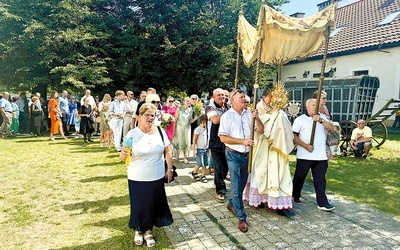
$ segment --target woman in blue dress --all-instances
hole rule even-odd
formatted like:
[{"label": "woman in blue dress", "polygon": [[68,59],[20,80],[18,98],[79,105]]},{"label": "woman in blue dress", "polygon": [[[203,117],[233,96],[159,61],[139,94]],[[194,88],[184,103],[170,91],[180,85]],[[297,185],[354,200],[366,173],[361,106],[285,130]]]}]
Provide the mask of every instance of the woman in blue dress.
[{"label": "woman in blue dress", "polygon": [[77,106],[76,97],[72,96],[69,103],[69,110],[70,112],[67,118],[67,123],[66,128],[67,126],[67,131],[71,130],[70,129],[71,124],[72,125],[76,126],[75,125],[77,114]]}]

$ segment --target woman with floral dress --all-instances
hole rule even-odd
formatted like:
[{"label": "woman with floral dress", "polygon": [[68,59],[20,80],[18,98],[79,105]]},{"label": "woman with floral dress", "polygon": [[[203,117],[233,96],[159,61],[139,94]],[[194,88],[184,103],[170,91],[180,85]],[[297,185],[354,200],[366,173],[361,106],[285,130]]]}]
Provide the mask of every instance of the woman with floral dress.
[{"label": "woman with floral dress", "polygon": [[197,116],[192,118],[191,119],[193,110],[190,107],[190,99],[191,98],[187,97],[183,99],[183,104],[179,107],[177,117],[176,128],[174,138],[174,146],[177,151],[177,159],[179,162],[179,154],[181,150],[183,153],[183,162],[187,164],[188,163],[187,156],[189,150],[190,140],[189,135],[190,137],[190,124],[195,120],[197,120]]},{"label": "woman with floral dress", "polygon": [[174,121],[170,123],[166,129],[165,130],[168,138],[171,144],[175,133],[175,121],[177,118],[178,113],[177,110],[178,108],[174,104],[175,101],[173,97],[169,96],[167,99],[167,101],[166,105],[163,106],[162,109],[164,112],[169,114],[173,116],[174,117]]}]

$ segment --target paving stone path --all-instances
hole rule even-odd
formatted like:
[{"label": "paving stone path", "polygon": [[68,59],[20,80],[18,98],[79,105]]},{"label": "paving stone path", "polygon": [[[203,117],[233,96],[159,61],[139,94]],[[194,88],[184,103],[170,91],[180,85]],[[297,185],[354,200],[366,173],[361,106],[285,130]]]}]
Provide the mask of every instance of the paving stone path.
[{"label": "paving stone path", "polygon": [[[213,176],[208,175],[209,182],[194,181],[190,174],[194,165],[194,158],[190,164],[177,163],[179,178],[173,183],[169,184],[166,188],[169,202],[175,222],[165,229],[174,249],[294,249],[393,249],[400,250],[400,219],[373,209],[365,205],[361,205],[340,198],[327,192],[329,202],[337,208],[331,212],[317,211],[314,190],[311,185],[305,184],[302,194],[302,204],[294,206],[293,211],[296,215],[291,219],[277,215],[277,213],[270,210],[245,206],[245,210],[248,216],[249,229],[247,233],[241,233],[237,227],[238,221],[236,217],[226,209],[226,203],[218,203],[215,198],[215,189],[213,185]],[[228,192],[231,184],[227,182]]]}]

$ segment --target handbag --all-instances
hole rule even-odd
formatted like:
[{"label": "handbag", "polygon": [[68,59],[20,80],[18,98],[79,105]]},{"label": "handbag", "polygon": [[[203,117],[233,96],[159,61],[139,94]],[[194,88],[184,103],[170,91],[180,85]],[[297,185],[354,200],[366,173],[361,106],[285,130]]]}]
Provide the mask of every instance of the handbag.
[{"label": "handbag", "polygon": [[328,146],[334,146],[339,144],[340,140],[340,131],[334,130],[328,130],[327,134],[327,138],[326,143]]},{"label": "handbag", "polygon": [[[173,164],[172,167],[172,171],[173,173],[172,178],[170,182],[174,181],[176,179],[174,178],[178,176],[178,175],[176,171],[176,168]],[[162,139],[162,140],[164,144],[164,138],[161,130],[159,126],[157,126],[157,128]],[[167,164],[166,159],[164,163],[165,167],[165,172],[167,172]],[[168,179],[165,175],[164,179],[164,183],[168,183]],[[164,150],[164,160],[165,158],[165,148]]]}]

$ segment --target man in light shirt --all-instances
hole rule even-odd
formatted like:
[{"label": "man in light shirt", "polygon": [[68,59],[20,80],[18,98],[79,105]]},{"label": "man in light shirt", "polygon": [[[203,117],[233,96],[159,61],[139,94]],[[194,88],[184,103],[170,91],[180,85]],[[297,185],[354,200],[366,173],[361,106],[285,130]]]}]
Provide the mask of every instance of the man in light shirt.
[{"label": "man in light shirt", "polygon": [[84,103],[84,99],[85,97],[89,98],[89,105],[91,105],[92,109],[95,107],[96,107],[95,101],[92,95],[91,96],[91,92],[88,88],[87,90],[86,88],[85,95],[81,98],[80,103],[82,106]]},{"label": "man in light shirt", "polygon": [[134,95],[132,91],[127,91],[127,93],[126,98],[124,102],[126,107],[126,112],[124,116],[124,121],[123,136],[125,137],[129,130],[134,128],[135,126],[133,120],[135,119],[136,115],[136,111],[138,104],[136,100],[134,99]]},{"label": "man in light shirt", "polygon": [[59,104],[59,107],[62,113],[61,120],[62,120],[63,130],[66,132],[64,132],[66,137],[67,136],[70,134],[68,130],[67,129],[67,121],[68,117],[70,114],[69,107],[68,92],[65,90],[64,90],[58,100]]},{"label": "man in light shirt", "polygon": [[247,222],[246,220],[247,216],[244,210],[243,197],[242,195],[248,179],[248,159],[250,147],[254,146],[254,141],[250,137],[250,131],[253,129],[251,125],[252,116],[255,118],[256,124],[256,130],[259,134],[263,134],[264,130],[264,126],[258,117],[257,109],[252,112],[245,108],[245,95],[243,91],[238,88],[231,93],[230,98],[232,107],[221,116],[220,120],[220,124],[218,132],[221,141],[225,146],[225,154],[230,175],[231,187],[231,196],[228,200],[227,209],[233,213],[239,220],[238,229],[243,232],[247,232],[248,228]]},{"label": "man in light shirt", "polygon": [[113,137],[116,150],[119,152],[121,151],[121,141],[123,129],[124,116],[126,111],[126,107],[124,101],[125,95],[124,91],[120,90],[117,90],[115,94],[115,98],[114,99],[111,103],[109,109],[109,114],[111,119],[110,124],[111,128],[113,132]]},{"label": "man in light shirt", "polygon": [[10,131],[11,124],[13,115],[13,110],[10,102],[9,101],[9,93],[7,92],[3,92],[3,96],[1,100],[0,101],[0,111],[3,118],[3,121],[0,127],[0,134],[3,136],[11,136]]}]

